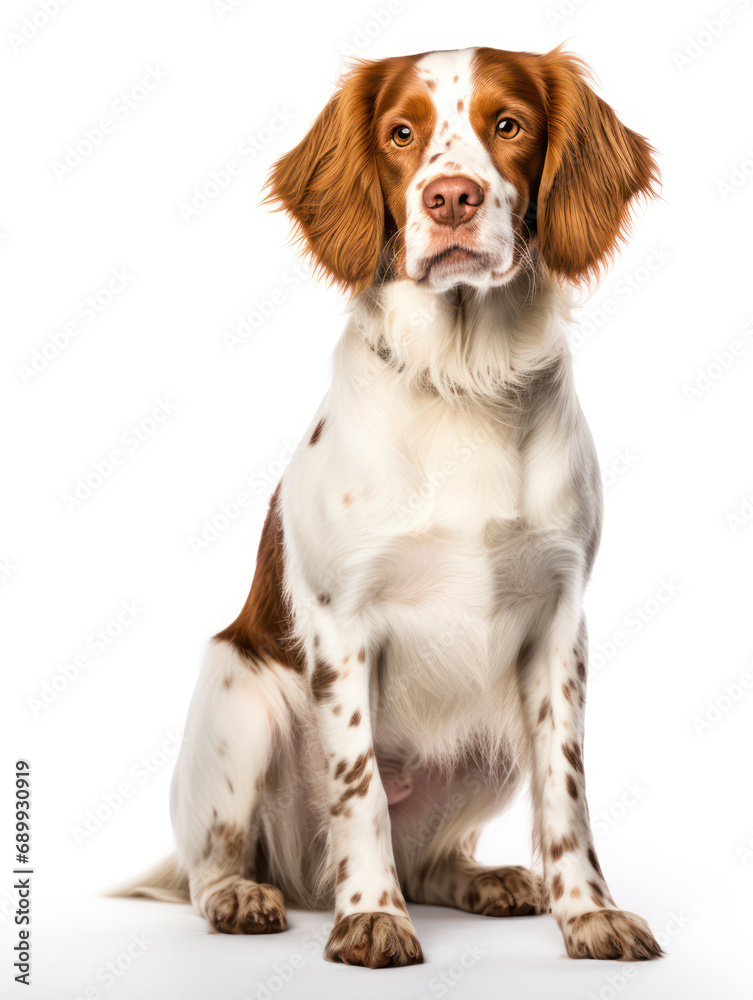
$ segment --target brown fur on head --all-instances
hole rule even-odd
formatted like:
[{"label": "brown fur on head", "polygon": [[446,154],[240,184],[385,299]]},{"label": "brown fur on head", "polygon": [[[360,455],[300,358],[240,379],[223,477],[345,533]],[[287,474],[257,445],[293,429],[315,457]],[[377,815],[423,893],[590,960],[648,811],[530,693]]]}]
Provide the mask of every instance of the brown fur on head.
[{"label": "brown fur on head", "polygon": [[[644,138],[623,126],[614,112],[588,85],[586,66],[576,57],[557,48],[545,56],[488,49],[475,49],[472,91],[467,109],[460,103],[496,171],[515,188],[513,224],[517,248],[538,249],[540,258],[555,277],[576,283],[593,277],[609,262],[628,226],[630,202],[637,196],[653,196],[659,177],[651,146]],[[405,202],[412,187],[423,187],[432,164],[440,127],[449,125],[433,97],[438,84],[421,72],[421,56],[356,62],[302,141],[275,164],[269,176],[267,200],[289,212],[308,251],[326,275],[355,294],[372,284],[388,237],[395,272],[404,275],[406,243],[411,237]],[[509,108],[527,122],[517,143],[494,140],[493,118]],[[389,139],[394,126],[408,123],[416,137],[408,148],[396,149]]]}]

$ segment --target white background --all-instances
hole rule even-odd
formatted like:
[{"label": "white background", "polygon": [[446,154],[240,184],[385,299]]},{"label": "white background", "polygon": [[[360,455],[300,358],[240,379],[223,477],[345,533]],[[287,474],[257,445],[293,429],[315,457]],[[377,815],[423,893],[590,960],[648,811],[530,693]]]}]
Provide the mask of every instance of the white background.
[{"label": "white background", "polygon": [[[0,978],[3,996],[140,998],[391,997],[491,996],[576,998],[749,996],[753,830],[749,770],[753,711],[750,577],[753,551],[751,447],[753,343],[750,243],[753,155],[749,70],[753,11],[731,2],[518,2],[383,0],[318,3],[191,0],[70,0],[46,21],[33,0],[6,0],[0,16],[1,136],[0,271],[4,348],[0,379],[4,434],[0,606],[4,626],[0,870]],[[147,868],[172,848],[166,799],[175,750],[205,639],[232,619],[246,596],[268,495],[327,387],[330,353],[343,324],[344,299],[308,279],[296,285],[287,221],[259,207],[260,189],[273,159],[297,143],[330,95],[346,50],[373,57],[477,44],[545,52],[564,40],[594,67],[600,91],[630,127],[648,136],[661,153],[665,198],[638,215],[631,243],[582,312],[574,337],[577,384],[603,466],[607,485],[605,534],[588,598],[593,660],[587,716],[586,765],[598,851],[618,903],[647,917],[669,956],[648,965],[571,962],[551,917],[504,922],[424,907],[411,908],[428,961],[421,967],[380,973],[326,965],[319,955],[329,915],[291,913],[289,934],[264,939],[211,936],[188,908],[99,898],[96,893]],[[33,768],[33,987],[12,982],[12,774],[19,755]],[[529,861],[528,809],[521,802],[485,835],[482,856],[505,864]],[[247,507],[200,552],[189,541],[243,491]],[[123,461],[73,510],[64,498],[115,449]],[[276,293],[277,302],[243,344],[230,352],[222,336]],[[113,126],[76,166],[56,167],[105,117]],[[132,935],[146,935],[147,948],[113,981],[100,971],[125,953]],[[96,830],[90,818],[106,801],[124,784],[127,795]],[[79,333],[56,352],[49,340],[75,319]],[[119,634],[97,655],[91,636],[108,625]],[[239,167],[222,191],[210,183],[233,159]],[[187,221],[185,208],[209,184],[206,206]],[[147,416],[164,399],[175,412],[153,426]],[[136,602],[131,624],[114,627],[123,602]],[[103,292],[116,270],[129,276],[122,292]],[[85,300],[94,294],[101,309],[90,319]]]}]

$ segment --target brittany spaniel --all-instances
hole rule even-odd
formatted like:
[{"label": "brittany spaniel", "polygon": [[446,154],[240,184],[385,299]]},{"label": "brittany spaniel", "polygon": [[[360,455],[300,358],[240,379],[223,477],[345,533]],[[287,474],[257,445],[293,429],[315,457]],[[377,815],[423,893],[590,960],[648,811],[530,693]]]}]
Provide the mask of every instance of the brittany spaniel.
[{"label": "brittany spaniel", "polygon": [[[544,55],[476,48],[357,63],[302,140],[271,169],[268,198],[289,213],[319,270],[353,295],[347,324],[335,352],[333,382],[271,500],[248,599],[235,621],[212,639],[193,698],[170,796],[178,856],[142,890],[157,896],[184,891],[212,928],[225,933],[258,934],[285,930],[287,906],[335,909],[326,958],[371,968],[422,962],[422,952],[405,902],[440,905],[497,918],[552,912],[571,958],[646,960],[662,953],[645,920],[616,906],[595,854],[586,798],[583,750],[587,641],[582,603],[600,535],[601,484],[594,446],[576,395],[565,336],[569,300],[565,288],[598,276],[626,229],[632,198],[653,196],[659,180],[651,146],[592,91],[582,62],[559,49]],[[505,807],[522,781],[529,781],[534,811],[533,837],[540,870],[482,865],[473,856],[481,828]]]}]

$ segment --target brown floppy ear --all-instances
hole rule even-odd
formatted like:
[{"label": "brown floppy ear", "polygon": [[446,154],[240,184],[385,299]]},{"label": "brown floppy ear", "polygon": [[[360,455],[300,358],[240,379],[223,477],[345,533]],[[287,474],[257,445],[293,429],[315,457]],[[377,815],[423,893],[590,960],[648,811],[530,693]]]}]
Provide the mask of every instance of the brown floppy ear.
[{"label": "brown floppy ear", "polygon": [[345,77],[337,91],[298,146],[282,157],[273,166],[266,187],[270,190],[265,202],[275,202],[292,216],[297,226],[297,234],[322,270],[332,279],[356,293],[372,284],[384,239],[384,201],[378,176],[374,143],[374,104],[381,80],[381,63],[362,61]]},{"label": "brown floppy ear", "polygon": [[548,102],[548,145],[537,202],[537,226],[543,258],[552,274],[575,282],[597,275],[603,265],[608,263],[629,228],[630,202],[636,196],[655,197],[660,177],[653,149],[643,137],[624,127],[612,109],[596,95],[587,82],[588,68],[576,57],[557,49],[541,57]]}]

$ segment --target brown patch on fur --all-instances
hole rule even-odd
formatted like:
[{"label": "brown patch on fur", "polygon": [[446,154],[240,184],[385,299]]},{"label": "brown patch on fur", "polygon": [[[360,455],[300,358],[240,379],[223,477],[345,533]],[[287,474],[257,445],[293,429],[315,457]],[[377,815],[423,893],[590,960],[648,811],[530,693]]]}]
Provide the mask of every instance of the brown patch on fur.
[{"label": "brown patch on fur", "polygon": [[553,878],[551,887],[552,895],[555,901],[560,899],[564,892],[563,880],[561,874],[557,873]]},{"label": "brown patch on fur", "polygon": [[562,692],[567,701],[572,705],[572,698],[570,690],[567,683],[562,683]]},{"label": "brown patch on fur", "polygon": [[585,913],[568,921],[572,932],[566,939],[567,954],[572,958],[583,958],[605,960],[621,960],[632,961],[653,959],[664,953],[646,923],[641,917],[626,911],[603,909]]},{"label": "brown patch on fur", "polygon": [[574,887],[570,892],[570,896],[573,898],[578,898],[581,896],[581,892],[579,888],[578,887]]},{"label": "brown patch on fur", "polygon": [[574,799],[578,799],[578,792],[577,785],[573,776],[570,772],[566,776],[566,784],[567,790],[570,796]]},{"label": "brown patch on fur", "polygon": [[553,841],[550,850],[550,856],[555,861],[562,857],[564,853],[570,852],[576,849],[578,844],[577,837],[573,834],[564,836],[560,841]]},{"label": "brown patch on fur", "polygon": [[347,879],[348,873],[348,858],[344,856],[340,861],[338,865],[336,879],[336,884],[339,885]]},{"label": "brown patch on fur", "polygon": [[289,606],[283,591],[284,555],[283,529],[279,508],[280,485],[278,485],[271,499],[258,550],[254,576],[250,591],[242,610],[234,622],[213,638],[231,642],[250,664],[257,665],[264,659],[274,660],[300,673],[305,670],[305,661],[300,649],[291,641],[292,625]]},{"label": "brown patch on fur", "polygon": [[317,657],[311,680],[311,689],[314,700],[320,702],[329,699],[332,695],[332,689],[338,676],[337,671],[323,659]]},{"label": "brown patch on fur", "polygon": [[551,703],[549,698],[545,697],[542,701],[539,712],[537,723],[540,726],[551,712]]},{"label": "brown patch on fur", "polygon": [[562,744],[562,750],[565,757],[573,768],[578,772],[584,774],[584,766],[581,752],[578,744],[574,741],[570,741]]},{"label": "brown patch on fur", "polygon": [[343,503],[348,506],[352,504],[353,498],[350,492],[346,492],[343,497]]},{"label": "brown patch on fur", "polygon": [[603,906],[605,901],[605,895],[601,886],[597,881],[592,880],[587,883],[589,888],[592,900],[598,906]]},{"label": "brown patch on fur", "polygon": [[348,766],[347,762],[345,760],[341,760],[337,764],[334,775],[335,779],[339,779],[345,772]]},{"label": "brown patch on fur", "polygon": [[464,103],[462,100],[458,100],[457,105],[457,109],[458,113],[462,113],[464,109]]},{"label": "brown patch on fur", "polygon": [[593,868],[599,875],[602,879],[604,878],[603,873],[596,855],[593,849],[589,847],[587,854],[588,859]]},{"label": "brown patch on fur", "polygon": [[390,896],[390,900],[392,904],[395,908],[407,913],[407,908],[403,899],[401,895],[397,892],[393,891]]},{"label": "brown patch on fur", "polygon": [[337,671],[326,661],[317,657],[314,666],[314,671],[311,677],[311,692],[314,697],[314,701],[325,701],[332,697],[332,689],[337,679]]},{"label": "brown patch on fur", "polygon": [[582,659],[577,662],[577,672],[579,677],[583,682],[586,678],[586,668],[585,663]]},{"label": "brown patch on fur", "polygon": [[351,904],[355,905],[361,900],[362,896],[362,892],[356,892],[351,896],[350,901]]},{"label": "brown patch on fur", "polygon": [[366,652],[365,647],[360,647],[358,654],[358,660],[360,663],[364,663],[366,659]]},{"label": "brown patch on fur", "polygon": [[381,895],[378,901],[378,906],[386,906],[389,900],[389,893],[386,889]]},{"label": "brown patch on fur", "polygon": [[348,724],[349,727],[355,727],[359,725],[361,721],[361,714],[360,710],[356,710],[351,717]]},{"label": "brown patch on fur", "polygon": [[371,968],[403,966],[423,963],[423,954],[408,916],[379,913],[351,914],[337,922],[331,933],[324,952],[325,958],[331,961]]},{"label": "brown patch on fur", "polygon": [[337,715],[341,714],[342,710],[342,706],[340,705],[335,705],[332,709],[332,714]]},{"label": "brown patch on fur", "polygon": [[314,430],[309,441],[309,446],[315,445],[318,441],[320,437],[326,421],[326,417],[322,417],[319,421]]},{"label": "brown patch on fur", "polygon": [[373,756],[373,751],[370,747],[369,750],[359,755],[348,772],[344,775],[344,781],[349,784],[359,780],[363,775],[367,765]]},{"label": "brown patch on fur", "polygon": [[372,772],[365,773],[360,781],[344,791],[341,797],[341,802],[344,803],[351,798],[356,797],[366,797],[372,778]]}]

